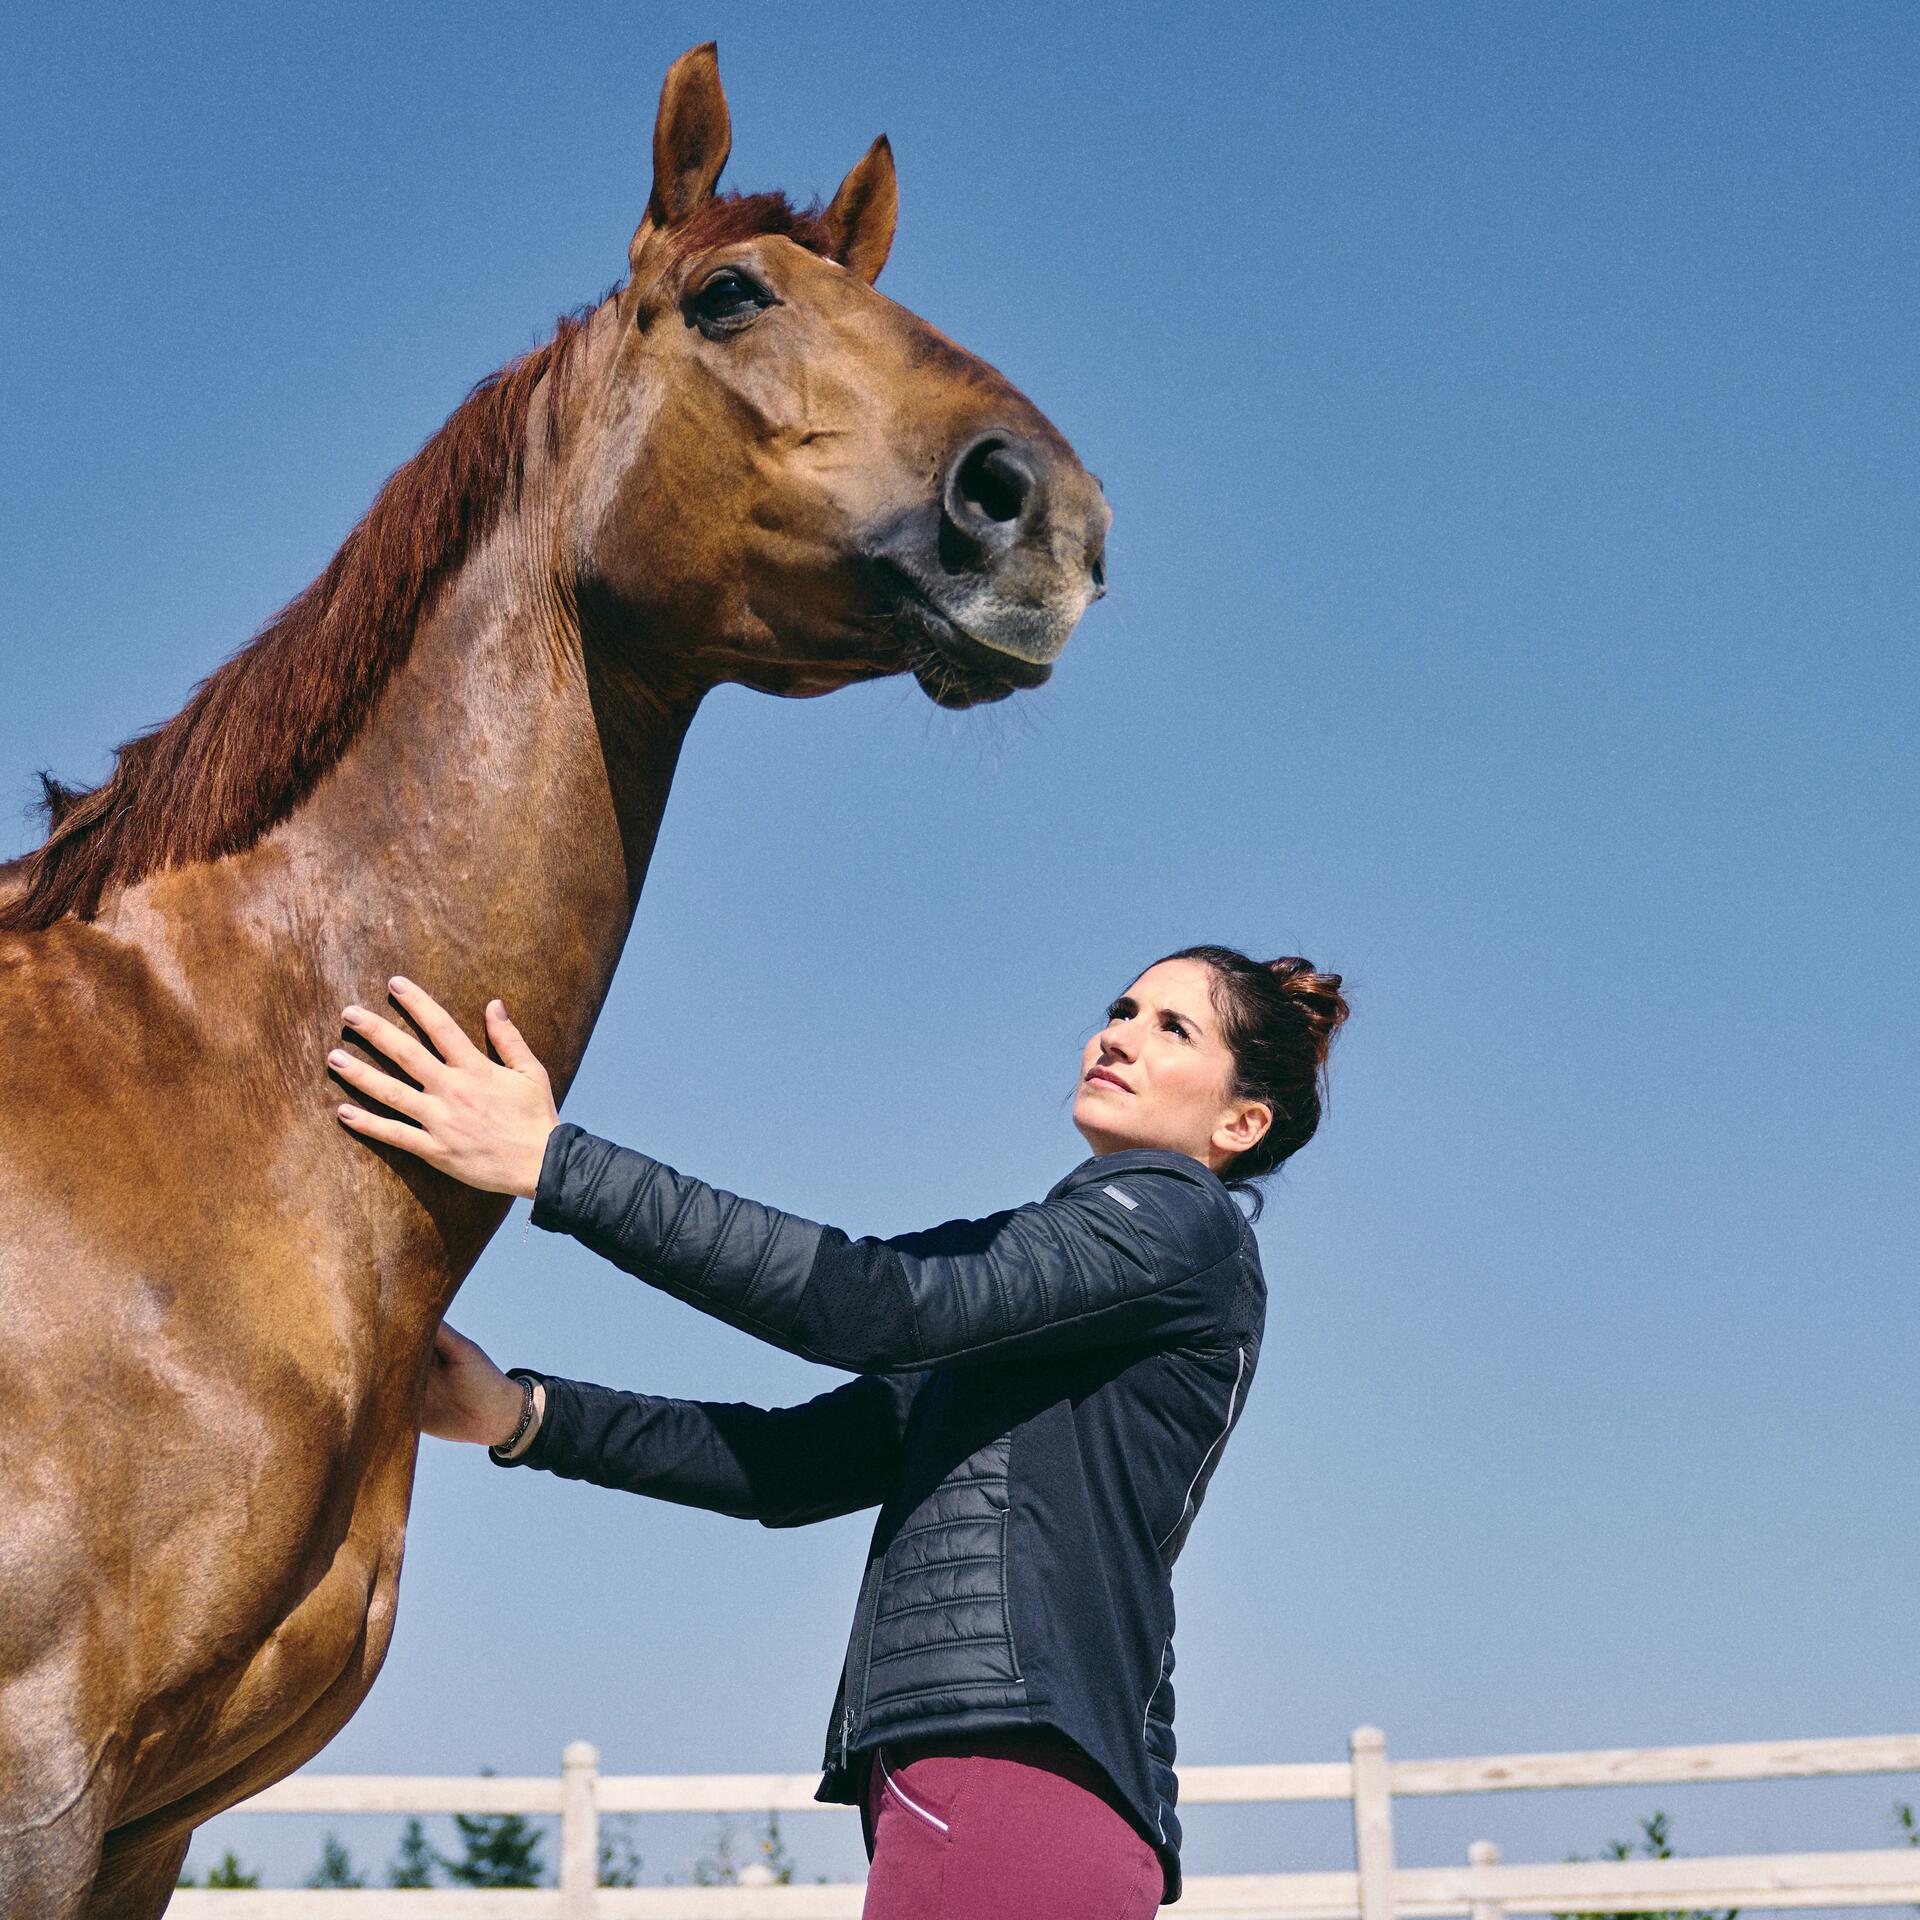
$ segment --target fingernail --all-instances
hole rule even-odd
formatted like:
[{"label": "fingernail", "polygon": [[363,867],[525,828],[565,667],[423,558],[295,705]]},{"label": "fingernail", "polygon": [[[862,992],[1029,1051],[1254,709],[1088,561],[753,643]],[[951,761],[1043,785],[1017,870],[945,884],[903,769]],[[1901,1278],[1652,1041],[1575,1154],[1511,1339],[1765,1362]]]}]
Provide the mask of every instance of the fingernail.
[{"label": "fingernail", "polygon": [[390,979],[389,986],[396,991],[405,991],[409,989],[411,984],[404,976],[394,976]]},{"label": "fingernail", "polygon": [[352,1118],[356,1110],[350,1105],[343,1104],[337,1108],[337,1116],[344,1120]]},{"label": "fingernail", "polygon": [[366,1016],[364,1010],[357,1005],[350,1005],[343,1010],[342,1020],[350,1025],[358,1022]]},{"label": "fingernail", "polygon": [[340,1066],[347,1064],[349,1056],[342,1050],[336,1049],[329,1052],[327,1057],[329,1065]]}]

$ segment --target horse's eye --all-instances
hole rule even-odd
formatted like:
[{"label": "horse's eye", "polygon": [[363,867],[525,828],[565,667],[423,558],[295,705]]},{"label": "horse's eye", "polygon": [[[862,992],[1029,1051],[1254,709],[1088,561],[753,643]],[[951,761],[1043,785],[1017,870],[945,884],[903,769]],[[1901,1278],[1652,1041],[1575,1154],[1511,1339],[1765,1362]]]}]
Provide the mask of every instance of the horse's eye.
[{"label": "horse's eye", "polygon": [[693,317],[702,330],[711,336],[735,332],[751,322],[761,310],[773,303],[773,295],[763,286],[739,269],[720,270],[701,286],[693,301]]}]

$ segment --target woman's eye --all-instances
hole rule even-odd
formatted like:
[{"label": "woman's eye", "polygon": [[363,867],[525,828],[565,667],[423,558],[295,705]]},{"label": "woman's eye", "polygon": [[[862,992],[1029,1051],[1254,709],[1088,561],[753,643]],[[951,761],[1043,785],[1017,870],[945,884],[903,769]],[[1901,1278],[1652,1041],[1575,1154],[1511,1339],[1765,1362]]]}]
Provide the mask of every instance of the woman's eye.
[{"label": "woman's eye", "polygon": [[757,282],[738,270],[721,270],[701,287],[694,301],[695,318],[703,329],[728,331],[745,324],[772,302],[772,295]]}]

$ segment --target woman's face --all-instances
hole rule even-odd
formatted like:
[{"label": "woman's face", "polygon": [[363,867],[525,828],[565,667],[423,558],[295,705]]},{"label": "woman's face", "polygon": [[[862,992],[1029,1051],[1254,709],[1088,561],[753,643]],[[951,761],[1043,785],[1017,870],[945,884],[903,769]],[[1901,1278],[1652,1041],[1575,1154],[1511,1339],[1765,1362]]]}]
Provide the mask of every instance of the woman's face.
[{"label": "woman's face", "polygon": [[1259,1140],[1271,1122],[1271,1109],[1259,1102],[1230,1097],[1234,1068],[1212,1000],[1212,970],[1200,961],[1169,959],[1150,968],[1110,1006],[1106,1023],[1086,1044],[1073,1111],[1074,1123],[1096,1155],[1144,1146],[1187,1153],[1215,1170]]}]

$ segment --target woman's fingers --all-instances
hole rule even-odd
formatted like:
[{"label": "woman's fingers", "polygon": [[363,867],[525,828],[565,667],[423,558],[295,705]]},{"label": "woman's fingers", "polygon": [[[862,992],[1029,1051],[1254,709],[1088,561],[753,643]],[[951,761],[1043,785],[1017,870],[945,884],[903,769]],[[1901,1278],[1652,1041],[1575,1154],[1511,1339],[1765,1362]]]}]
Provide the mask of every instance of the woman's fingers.
[{"label": "woman's fingers", "polygon": [[468,1065],[485,1060],[484,1056],[452,1016],[421,988],[402,976],[393,976],[388,986],[396,1000],[415,1021],[447,1062]]},{"label": "woman's fingers", "polygon": [[335,1049],[328,1054],[328,1065],[337,1076],[361,1093],[416,1121],[423,1120],[426,1096],[419,1090],[341,1049]]},{"label": "woman's fingers", "polygon": [[381,1015],[353,1004],[342,1011],[343,1024],[417,1081],[425,1084],[443,1062],[408,1031]]},{"label": "woman's fingers", "polygon": [[487,1004],[486,1017],[489,1034],[502,1063],[516,1071],[544,1076],[544,1068],[510,1017],[502,1001],[495,999]]},{"label": "woman's fingers", "polygon": [[350,1104],[343,1104],[337,1110],[338,1118],[353,1131],[365,1137],[412,1153],[430,1165],[439,1166],[442,1157],[439,1145],[424,1128],[369,1113]]},{"label": "woman's fingers", "polygon": [[349,1026],[422,1083],[417,1088],[340,1049],[328,1054],[329,1066],[349,1087],[419,1125],[385,1128],[357,1107],[341,1108],[342,1120],[362,1136],[405,1149],[436,1169],[486,1192],[534,1194],[546,1144],[556,1121],[549,1077],[497,1000],[486,1011],[487,1032],[500,1050],[501,1064],[479,1049],[434,998],[400,975],[389,982],[395,1000],[442,1056],[438,1059],[392,1024],[355,1007],[345,1013]]}]

